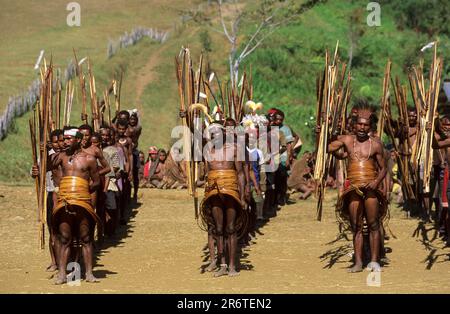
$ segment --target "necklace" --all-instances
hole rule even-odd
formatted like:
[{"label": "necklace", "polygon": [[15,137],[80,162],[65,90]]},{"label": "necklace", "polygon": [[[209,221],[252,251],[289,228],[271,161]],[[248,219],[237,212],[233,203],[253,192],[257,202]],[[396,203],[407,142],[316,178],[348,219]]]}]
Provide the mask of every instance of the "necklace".
[{"label": "necklace", "polygon": [[78,151],[76,152],[69,157],[69,162],[68,160],[69,165],[72,165],[74,160],[80,151]]},{"label": "necklace", "polygon": [[370,137],[369,138],[369,153],[365,160],[361,160],[359,156],[361,153],[361,151],[360,150],[357,154],[356,149],[356,137],[354,137],[353,144],[353,154],[355,158],[359,161],[368,161],[371,155],[372,143],[372,141]]}]

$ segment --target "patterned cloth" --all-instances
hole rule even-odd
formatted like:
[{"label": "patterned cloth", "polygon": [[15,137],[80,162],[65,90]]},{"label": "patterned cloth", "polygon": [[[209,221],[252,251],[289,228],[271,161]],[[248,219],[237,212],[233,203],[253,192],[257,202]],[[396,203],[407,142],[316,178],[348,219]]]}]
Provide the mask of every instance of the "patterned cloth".
[{"label": "patterned cloth", "polygon": [[111,167],[111,171],[105,175],[105,176],[110,178],[107,190],[116,192],[118,191],[116,175],[115,176],[114,168],[120,168],[120,162],[118,150],[115,146],[109,146],[103,149],[103,151],[104,157],[110,166]]}]

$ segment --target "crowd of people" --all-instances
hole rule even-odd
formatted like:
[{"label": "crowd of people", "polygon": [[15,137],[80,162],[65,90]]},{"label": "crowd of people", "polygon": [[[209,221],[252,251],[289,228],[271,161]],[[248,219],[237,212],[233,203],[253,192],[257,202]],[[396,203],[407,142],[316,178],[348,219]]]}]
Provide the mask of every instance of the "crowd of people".
[{"label": "crowd of people", "polygon": [[[102,125],[96,133],[90,125],[84,124],[78,127],[67,126],[62,130],[52,130],[48,147],[47,183],[47,220],[50,236],[51,263],[47,271],[58,271],[56,283],[61,284],[67,281],[67,263],[79,259],[81,250],[86,271],[86,282],[98,282],[93,273],[94,237],[101,243],[104,237],[113,237],[119,224],[126,225],[130,212],[130,204],[137,201],[139,188],[176,189],[189,188],[188,161],[183,160],[181,150],[174,146],[169,150],[150,146],[147,157],[137,148],[142,129],[137,112],[124,110],[117,113],[111,125]],[[214,272],[214,276],[238,276],[236,265],[238,246],[255,227],[276,216],[278,211],[298,192],[298,200],[304,200],[311,196],[317,187],[313,178],[316,152],[301,152],[302,140],[284,121],[285,116],[282,110],[272,107],[266,114],[259,114],[254,111],[245,115],[241,121],[219,116],[205,126],[211,146],[198,164],[195,185],[204,188],[205,194],[201,203],[200,216],[208,237],[210,262],[206,270]],[[411,182],[411,189],[415,191],[416,199],[407,198],[397,162],[407,152],[395,150],[393,145],[385,145],[377,134],[375,109],[363,101],[354,106],[343,131],[329,139],[328,152],[334,155],[326,184],[330,188],[337,189],[339,197],[336,210],[343,222],[347,223],[353,234],[354,262],[351,272],[361,271],[363,264],[363,234],[368,234],[370,247],[370,262],[367,266],[374,271],[381,271],[380,260],[385,257],[384,246],[385,235],[383,222],[388,213],[388,203],[393,202],[401,203],[408,213],[428,220],[432,217],[449,245],[450,217],[448,213],[448,148],[450,144],[450,116],[443,115],[435,127],[434,160],[430,192],[422,189],[423,168],[418,167],[417,182]],[[417,113],[414,108],[408,108],[410,126],[406,127],[396,121],[390,121],[396,131],[396,141],[414,143],[417,131]],[[32,176],[39,176],[39,164],[32,167]],[[244,158],[239,158],[239,144],[244,144]],[[434,216],[431,215],[431,204],[435,204]],[[186,112],[180,111],[180,118],[186,117]]]},{"label": "crowd of people", "polygon": [[[132,204],[136,202],[139,188],[139,160],[138,143],[142,128],[139,124],[138,112],[124,110],[119,112],[111,125],[102,125],[96,133],[88,123],[78,127],[67,126],[62,130],[53,130],[50,135],[50,142],[47,147],[48,157],[46,181],[47,199],[47,222],[50,236],[49,245],[51,262],[46,271],[58,271],[55,284],[61,284],[67,281],[67,264],[72,261],[78,261],[80,247],[86,271],[85,276],[86,282],[95,282],[99,280],[93,275],[94,237],[102,244],[104,237],[114,237],[118,226],[127,224]],[[31,173],[34,178],[39,175],[39,164],[34,164]]]},{"label": "crowd of people", "polygon": [[[328,175],[325,182],[326,187],[338,190],[336,213],[343,231],[351,231],[353,235],[354,255],[354,264],[348,272],[361,272],[366,262],[367,269],[377,272],[390,260],[386,257],[385,240],[389,238],[385,231],[385,225],[389,217],[389,204],[396,203],[404,209],[407,216],[417,217],[427,222],[434,221],[444,241],[449,245],[450,219],[448,212],[448,148],[450,144],[450,116],[444,113],[436,120],[434,130],[428,123],[425,129],[433,134],[433,165],[429,187],[426,188],[424,176],[425,166],[419,163],[414,169],[415,160],[411,157],[418,134],[418,115],[415,107],[408,107],[408,125],[390,117],[389,124],[394,131],[392,143],[382,137],[385,130],[377,130],[377,116],[375,107],[366,100],[362,99],[356,101],[344,126],[329,138],[327,144],[327,154],[332,154]],[[314,180],[314,169],[317,152],[304,152],[300,158],[301,140],[290,127],[284,124],[284,112],[273,107],[266,115],[249,114],[239,124],[230,118],[216,120],[207,127],[210,133],[224,134],[213,145],[210,154],[214,156],[220,151],[232,150],[236,155],[239,134],[243,131],[246,136],[246,159],[240,166],[219,162],[220,158],[205,158],[206,167],[205,194],[202,204],[202,217],[206,226],[211,260],[206,270],[210,271],[217,270],[214,276],[237,275],[234,264],[237,246],[236,238],[241,238],[258,223],[274,216],[295,192],[299,192],[298,200],[304,200],[311,196],[316,189],[317,180]],[[276,147],[270,145],[261,145],[261,138],[277,143]],[[223,141],[231,132],[234,136],[234,142]],[[405,166],[411,171],[407,176]],[[224,171],[233,170],[234,175]],[[315,131],[320,134],[320,125]],[[436,210],[430,211],[433,203]],[[445,109],[445,102],[439,106]],[[235,155],[234,162],[239,161]],[[241,171],[243,178],[238,177]],[[276,128],[278,132],[271,133]]]},{"label": "crowd of people", "polygon": [[185,164],[174,159],[172,154],[168,154],[166,150],[162,148],[158,148],[154,146],[149,147],[147,158],[145,158],[145,153],[139,150],[139,188],[146,188],[171,189],[182,189],[187,187],[186,183]]}]

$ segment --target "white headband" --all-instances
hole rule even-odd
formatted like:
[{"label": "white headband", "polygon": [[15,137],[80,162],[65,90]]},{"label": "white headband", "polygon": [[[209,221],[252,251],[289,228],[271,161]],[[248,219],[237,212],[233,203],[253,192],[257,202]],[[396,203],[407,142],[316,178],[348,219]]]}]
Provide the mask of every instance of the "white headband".
[{"label": "white headband", "polygon": [[76,137],[79,131],[79,130],[74,128],[74,129],[65,130],[64,132],[64,136],[71,136]]}]

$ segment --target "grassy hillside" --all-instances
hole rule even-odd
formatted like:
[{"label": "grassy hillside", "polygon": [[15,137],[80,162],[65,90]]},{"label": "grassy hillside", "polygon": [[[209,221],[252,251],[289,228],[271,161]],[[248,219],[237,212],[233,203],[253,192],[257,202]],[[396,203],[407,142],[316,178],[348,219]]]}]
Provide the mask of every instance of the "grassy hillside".
[{"label": "grassy hillside", "polygon": [[[41,49],[45,49],[47,58],[53,53],[55,63],[64,69],[72,55],[72,47],[76,48],[80,58],[89,55],[92,59],[97,82],[97,89],[101,91],[109,79],[120,69],[125,69],[122,102],[124,109],[138,108],[141,112],[141,121],[144,126],[140,146],[144,151],[150,144],[168,148],[170,141],[170,131],[177,121],[178,99],[173,60],[182,45],[190,47],[194,56],[198,56],[203,46],[200,34],[205,32],[206,28],[190,22],[172,32],[168,41],[163,44],[158,44],[146,39],[135,46],[119,51],[110,61],[105,57],[108,39],[117,40],[119,36],[137,26],[172,29],[182,10],[196,7],[205,1],[198,0],[184,1],[139,0],[119,1],[78,1],[81,6],[81,28],[71,28],[66,25],[66,1],[49,1],[44,5],[39,2],[29,0],[17,2],[1,0],[2,8],[0,15],[0,39],[4,48],[0,52],[0,111],[4,108],[8,97],[24,89],[36,76],[33,65]],[[243,63],[243,69],[252,66],[255,88],[255,99],[263,102],[265,110],[273,106],[281,107],[287,114],[287,121],[301,136],[306,143],[306,149],[311,149],[313,128],[310,117],[314,116],[316,75],[322,69],[325,48],[334,49],[336,40],[340,40],[340,52],[342,60],[348,60],[349,50],[350,18],[353,18],[352,31],[360,36],[355,40],[352,63],[353,97],[364,96],[377,102],[380,96],[383,68],[389,56],[393,61],[393,74],[399,74],[404,81],[404,73],[410,64],[418,61],[420,47],[431,40],[428,36],[405,28],[400,31],[395,23],[395,12],[387,5],[382,5],[381,27],[368,27],[366,23],[366,1],[333,1],[315,7],[287,26],[282,27],[276,32]],[[27,123],[28,115],[16,120],[16,128],[0,145],[0,181],[13,182],[21,181],[30,182],[27,175],[31,163]],[[229,47],[223,36],[209,30],[208,34],[211,40],[210,65],[218,73],[227,73],[227,55]],[[442,55],[450,55],[449,39],[443,35],[439,37]],[[242,34],[250,34],[255,28],[255,22],[244,20],[241,29]],[[73,114],[74,124],[79,123],[80,101],[75,99]],[[245,1],[246,5],[255,5],[258,1]],[[430,57],[430,51],[424,55]]]},{"label": "grassy hillside", "polygon": [[69,27],[66,22],[66,18],[69,13],[66,9],[68,1],[59,0],[49,1],[34,1],[30,0],[16,1],[0,0],[1,8],[0,15],[0,38],[2,45],[0,56],[0,110],[4,109],[8,97],[23,90],[37,75],[33,67],[41,49],[45,50],[47,60],[53,52],[55,65],[65,68],[72,57],[72,47],[76,48],[80,57],[88,55],[98,64],[105,61],[108,40],[116,40],[120,36],[138,26],[149,27],[155,27],[166,30],[171,29],[178,18],[178,12],[191,6],[195,1],[167,0],[163,1],[157,0],[100,0],[96,1],[78,0],[81,8],[81,27]]},{"label": "grassy hillside", "polygon": [[[427,67],[432,53],[431,49],[422,54],[419,52],[421,47],[435,38],[407,29],[399,30],[394,19],[395,12],[387,5],[381,6],[381,27],[368,27],[366,21],[367,12],[366,9],[367,1],[329,1],[328,3],[315,7],[296,22],[282,28],[247,60],[246,65],[251,64],[254,70],[255,92],[267,108],[274,106],[281,107],[287,114],[287,122],[295,128],[307,142],[306,148],[312,149],[313,127],[309,119],[314,115],[316,98],[315,93],[315,85],[317,74],[323,69],[325,48],[333,52],[338,39],[341,59],[348,62],[349,48],[350,17],[355,16],[353,29],[361,34],[353,50],[352,69],[352,79],[353,97],[365,97],[377,104],[381,96],[383,73],[388,57],[393,61],[392,75],[399,75],[403,83],[407,83],[405,73],[411,64],[418,64],[419,59],[423,54]],[[449,55],[450,51],[449,37],[440,35],[440,52],[444,57]],[[449,74],[447,69],[443,77]]]},{"label": "grassy hillside", "polygon": [[[163,1],[151,0],[105,1],[79,1],[81,8],[81,27],[67,27],[66,22],[66,9],[67,1],[49,1],[45,3],[28,0],[19,2],[1,1],[2,9],[0,13],[0,38],[3,48],[0,52],[0,69],[3,74],[0,78],[0,112],[5,108],[8,97],[25,89],[38,76],[33,67],[40,50],[45,49],[47,61],[52,53],[55,66],[65,69],[72,56],[72,47],[76,49],[79,57],[89,56],[92,60],[93,69],[97,82],[97,90],[102,91],[110,79],[121,69],[125,70],[122,91],[122,104],[125,109],[138,108],[143,110],[144,133],[141,148],[151,144],[162,145],[168,143],[167,135],[176,121],[176,84],[174,76],[173,56],[178,53],[179,49],[198,30],[192,29],[190,34],[183,28],[174,29],[174,25],[180,23],[179,12],[200,2],[175,0]],[[16,119],[15,128],[0,144],[0,181],[11,182],[28,181],[27,175],[31,164],[29,139],[27,122],[30,114],[26,114],[22,118]],[[120,36],[138,26],[170,30],[170,40],[164,44],[157,44],[148,39],[143,40],[135,46],[121,50],[108,61],[106,55],[108,40],[117,40]],[[154,78],[146,78],[152,86],[146,86],[141,95],[136,97],[136,87],[145,73],[140,73],[153,56],[164,47],[162,55],[154,64]],[[80,123],[80,95],[75,97],[71,123],[76,124]],[[157,109],[159,116],[149,114]],[[171,112],[161,109],[171,107]]]}]

